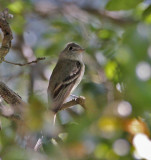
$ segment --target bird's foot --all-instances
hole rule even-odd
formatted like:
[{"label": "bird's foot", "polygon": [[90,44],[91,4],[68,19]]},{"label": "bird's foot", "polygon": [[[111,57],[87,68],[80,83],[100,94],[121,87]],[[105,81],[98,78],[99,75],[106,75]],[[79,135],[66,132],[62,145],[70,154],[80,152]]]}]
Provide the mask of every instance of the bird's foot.
[{"label": "bird's foot", "polygon": [[78,96],[71,94],[70,96],[74,98],[75,99],[80,98]]}]

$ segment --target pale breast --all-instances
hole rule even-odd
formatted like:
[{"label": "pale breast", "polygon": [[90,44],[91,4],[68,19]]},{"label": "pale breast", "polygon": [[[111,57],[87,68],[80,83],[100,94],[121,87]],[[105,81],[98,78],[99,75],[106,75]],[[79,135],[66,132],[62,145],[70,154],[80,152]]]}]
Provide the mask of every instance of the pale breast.
[{"label": "pale breast", "polygon": [[85,70],[85,66],[83,62],[82,65],[80,75],[76,81],[76,82],[71,91],[71,93],[74,91],[81,81],[83,77]]}]

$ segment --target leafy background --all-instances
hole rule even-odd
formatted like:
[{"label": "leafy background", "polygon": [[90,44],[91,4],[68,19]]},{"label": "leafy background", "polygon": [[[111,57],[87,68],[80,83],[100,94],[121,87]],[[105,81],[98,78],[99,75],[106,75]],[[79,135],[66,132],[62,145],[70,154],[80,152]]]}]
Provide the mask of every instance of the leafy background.
[{"label": "leafy background", "polygon": [[[24,124],[18,124],[0,116],[1,127],[0,140],[0,156],[2,160],[17,160],[36,159],[40,160],[51,159],[57,160],[61,159],[68,160],[117,160],[121,159],[126,160],[147,158],[139,153],[136,148],[133,141],[135,136],[139,133],[150,136],[151,123],[150,119],[151,103],[151,27],[151,0],[133,0],[55,0],[0,0],[0,11],[7,7],[14,16],[9,22],[13,32],[12,49],[5,58],[10,61],[17,62],[25,62],[34,60],[37,57],[43,56],[47,59],[34,65],[21,67],[4,63],[0,63],[0,79],[21,96],[24,100],[30,104],[24,112]],[[52,114],[48,112],[47,97],[47,90],[49,78],[58,58],[59,53],[69,41],[77,42],[87,50],[84,56],[86,68],[84,78],[75,92],[76,95],[81,95],[86,97],[86,102],[87,110],[85,111],[79,106],[75,106],[58,114],[56,127],[52,127]],[[43,146],[39,153],[33,151],[33,146],[43,134]],[[6,105],[1,98],[0,102],[4,105]],[[2,31],[0,35],[0,40],[2,40]]]}]

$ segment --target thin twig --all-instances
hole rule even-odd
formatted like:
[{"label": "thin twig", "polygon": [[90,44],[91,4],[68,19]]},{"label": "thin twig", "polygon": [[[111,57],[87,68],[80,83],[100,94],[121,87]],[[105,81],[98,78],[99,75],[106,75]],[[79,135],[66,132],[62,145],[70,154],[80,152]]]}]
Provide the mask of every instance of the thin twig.
[{"label": "thin twig", "polygon": [[39,141],[37,141],[35,146],[34,149],[35,151],[39,151],[42,145],[42,143],[43,135],[42,137],[37,140]]},{"label": "thin twig", "polygon": [[38,61],[45,60],[45,57],[40,57],[36,59],[36,60],[22,64],[20,63],[9,62],[9,61],[3,59],[2,61],[3,61],[10,64],[21,66],[30,65],[28,64],[38,63]]}]

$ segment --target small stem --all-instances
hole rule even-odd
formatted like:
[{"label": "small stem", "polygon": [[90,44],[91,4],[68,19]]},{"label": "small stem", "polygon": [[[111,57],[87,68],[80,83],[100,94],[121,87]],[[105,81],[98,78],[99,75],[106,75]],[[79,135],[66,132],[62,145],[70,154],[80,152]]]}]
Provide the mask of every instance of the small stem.
[{"label": "small stem", "polygon": [[37,58],[36,60],[22,64],[20,63],[9,62],[9,61],[3,59],[2,61],[4,61],[6,63],[13,64],[14,65],[23,66],[35,63],[39,63],[37,62],[45,59],[45,57],[39,57],[41,58]]},{"label": "small stem", "polygon": [[42,142],[43,136],[40,138],[39,138],[34,148],[35,151],[39,151],[42,145]]}]

